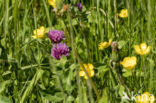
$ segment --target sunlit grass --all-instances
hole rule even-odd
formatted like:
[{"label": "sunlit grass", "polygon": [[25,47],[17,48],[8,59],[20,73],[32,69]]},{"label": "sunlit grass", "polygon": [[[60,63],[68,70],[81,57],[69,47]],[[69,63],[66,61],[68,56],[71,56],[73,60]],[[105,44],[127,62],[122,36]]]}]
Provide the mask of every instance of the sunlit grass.
[{"label": "sunlit grass", "polygon": [[[147,92],[156,97],[156,74],[155,66],[156,58],[156,41],[156,0],[76,0],[56,0],[56,5],[51,6],[48,2],[48,0],[0,0],[0,78],[0,103],[46,103],[124,103],[124,101],[128,103],[133,102],[135,103],[135,100],[122,98],[126,95],[131,98],[135,95],[139,95]],[[50,29],[55,30],[60,30],[64,31],[65,38],[62,42],[67,44],[70,50],[68,57],[63,56],[60,60],[57,60],[51,56],[51,50],[53,44],[48,37],[48,33]],[[120,63],[126,57],[135,57],[137,58],[135,66],[131,65],[132,61],[124,62],[122,67]],[[94,66],[94,75],[91,76],[89,70],[82,64],[87,64],[89,63]],[[34,33],[35,30],[39,30],[41,26],[46,27],[43,34],[45,35],[40,38],[39,32]],[[139,45],[145,43],[150,47],[148,53],[145,49],[149,48]],[[85,78],[79,75],[79,71],[83,71]],[[113,40],[111,42],[106,45],[105,41]],[[103,43],[102,47],[99,49],[99,43]],[[81,2],[82,5],[79,4],[79,9],[76,5]],[[127,66],[132,68],[130,69],[126,69]],[[141,48],[136,49],[136,45]],[[66,4],[66,10],[64,7]]]}]

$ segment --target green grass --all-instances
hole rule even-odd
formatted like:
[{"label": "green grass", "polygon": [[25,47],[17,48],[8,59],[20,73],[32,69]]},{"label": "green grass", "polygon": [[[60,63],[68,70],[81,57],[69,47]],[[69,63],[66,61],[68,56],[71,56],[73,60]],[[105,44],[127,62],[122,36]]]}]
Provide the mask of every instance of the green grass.
[{"label": "green grass", "polygon": [[[58,0],[57,3],[58,13],[54,12],[52,7],[48,4],[48,0],[0,0],[0,103],[68,103],[126,103],[136,102],[122,99],[124,92],[131,97],[132,92],[135,94],[147,92],[152,93],[156,98],[156,74],[155,64],[156,60],[156,11],[156,0]],[[51,57],[51,43],[47,35],[44,39],[32,39],[33,31],[41,26],[47,27],[46,28],[47,33],[50,29],[63,30],[65,33],[65,41],[70,49],[70,54],[67,58],[63,57],[59,62]],[[132,73],[128,72],[124,73],[124,68],[118,63],[123,60],[123,58],[130,56],[137,56],[137,64]],[[95,76],[87,80],[79,76],[80,66],[85,63],[93,63],[95,71]],[[110,46],[102,51],[98,50],[98,44],[104,41],[108,41],[109,39],[113,39],[113,41],[117,41],[119,46],[119,50],[117,53],[113,53]],[[140,56],[135,53],[133,46],[145,42],[152,47],[150,53],[146,56]],[[120,18],[118,15],[121,9],[128,9],[128,18]],[[82,12],[78,11],[76,4],[77,2],[81,2],[83,6]],[[64,4],[69,4],[69,9],[65,12],[60,12]]]}]

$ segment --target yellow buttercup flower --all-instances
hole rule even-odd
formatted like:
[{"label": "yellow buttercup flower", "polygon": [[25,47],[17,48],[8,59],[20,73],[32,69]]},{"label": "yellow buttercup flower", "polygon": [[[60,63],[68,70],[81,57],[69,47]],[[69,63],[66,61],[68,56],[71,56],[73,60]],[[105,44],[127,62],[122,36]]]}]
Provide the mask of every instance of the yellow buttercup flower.
[{"label": "yellow buttercup flower", "polygon": [[[89,76],[92,77],[94,76],[94,66],[93,65],[89,63],[90,64],[83,64],[83,65],[87,71]],[[80,76],[84,76],[85,79],[89,79],[88,78],[85,72],[82,67],[79,68],[81,69],[79,73]]]},{"label": "yellow buttercup flower", "polygon": [[125,18],[128,17],[128,10],[126,9],[122,9],[119,14],[119,15],[121,18]]},{"label": "yellow buttercup flower", "polygon": [[45,32],[46,31],[44,27],[42,25],[40,28],[33,31],[34,35],[35,36],[31,36],[35,39],[38,38],[44,38]]},{"label": "yellow buttercup flower", "polygon": [[107,48],[111,45],[112,41],[110,38],[109,42],[101,42],[98,47],[99,47],[99,50],[104,50],[102,49]]},{"label": "yellow buttercup flower", "polygon": [[151,47],[152,46],[147,46],[147,44],[146,43],[142,43],[139,45],[135,45],[134,48],[136,53],[140,55],[144,55],[149,54]]},{"label": "yellow buttercup flower", "polygon": [[54,9],[56,6],[56,0],[48,0],[48,2]]},{"label": "yellow buttercup flower", "polygon": [[137,58],[134,56],[130,57],[125,57],[123,61],[120,62],[121,65],[125,68],[131,70],[136,66],[137,62]]},{"label": "yellow buttercup flower", "polygon": [[136,103],[154,103],[155,99],[153,95],[152,94],[151,96],[149,92],[147,92],[143,93],[140,97],[140,95],[136,97]]}]

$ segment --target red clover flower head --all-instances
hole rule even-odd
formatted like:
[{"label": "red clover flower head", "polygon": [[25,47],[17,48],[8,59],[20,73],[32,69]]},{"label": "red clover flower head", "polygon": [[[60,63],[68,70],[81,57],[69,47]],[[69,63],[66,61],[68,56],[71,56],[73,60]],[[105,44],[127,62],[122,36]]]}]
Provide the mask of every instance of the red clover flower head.
[{"label": "red clover flower head", "polygon": [[64,32],[63,31],[55,30],[50,30],[48,34],[50,35],[48,35],[52,42],[53,43],[60,43],[65,37],[64,36]]},{"label": "red clover flower head", "polygon": [[51,50],[51,56],[54,58],[59,60],[62,56],[63,55],[67,57],[69,53],[69,49],[67,45],[64,43],[65,44],[61,43],[57,43],[59,44],[54,44],[52,49]]}]

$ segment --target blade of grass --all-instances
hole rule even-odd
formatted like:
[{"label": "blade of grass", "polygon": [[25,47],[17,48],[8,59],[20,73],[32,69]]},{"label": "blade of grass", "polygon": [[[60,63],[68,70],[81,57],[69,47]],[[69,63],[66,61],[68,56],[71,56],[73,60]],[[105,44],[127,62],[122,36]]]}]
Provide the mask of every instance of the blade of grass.
[{"label": "blade of grass", "polygon": [[20,103],[24,103],[26,99],[29,95],[33,89],[33,88],[37,83],[42,76],[42,75],[44,72],[45,71],[38,69],[40,70],[37,70],[36,74],[34,76],[29,85],[26,89],[20,101]]},{"label": "blade of grass", "polygon": [[47,19],[48,23],[50,27],[51,29],[52,27],[52,25],[51,20],[49,15],[49,11],[47,6],[45,0],[42,0],[45,8]]}]

